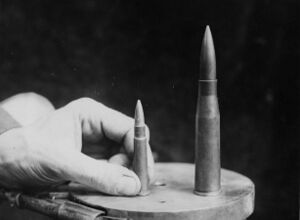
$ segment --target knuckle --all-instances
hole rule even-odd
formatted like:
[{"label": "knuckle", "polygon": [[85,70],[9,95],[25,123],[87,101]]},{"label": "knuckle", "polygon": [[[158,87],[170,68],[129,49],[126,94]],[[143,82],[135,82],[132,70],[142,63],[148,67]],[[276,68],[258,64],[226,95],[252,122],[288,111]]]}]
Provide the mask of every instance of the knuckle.
[{"label": "knuckle", "polygon": [[91,98],[85,97],[81,98],[80,98],[69,103],[68,105],[73,108],[79,109],[88,108],[95,104],[97,102]]},{"label": "knuckle", "polygon": [[96,101],[91,98],[87,97],[83,97],[75,101],[76,102],[80,105],[90,105],[95,103]]}]

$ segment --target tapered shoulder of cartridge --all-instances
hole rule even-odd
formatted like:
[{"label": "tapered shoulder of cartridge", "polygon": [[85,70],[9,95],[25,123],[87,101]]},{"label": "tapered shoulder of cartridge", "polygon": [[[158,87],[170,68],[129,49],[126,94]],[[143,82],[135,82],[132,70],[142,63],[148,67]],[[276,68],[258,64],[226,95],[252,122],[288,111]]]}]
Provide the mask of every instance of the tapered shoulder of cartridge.
[{"label": "tapered shoulder of cartridge", "polygon": [[209,26],[206,26],[205,32],[203,37],[202,42],[200,57],[200,71],[199,80],[212,80],[216,79],[216,62],[214,45],[212,35]]}]

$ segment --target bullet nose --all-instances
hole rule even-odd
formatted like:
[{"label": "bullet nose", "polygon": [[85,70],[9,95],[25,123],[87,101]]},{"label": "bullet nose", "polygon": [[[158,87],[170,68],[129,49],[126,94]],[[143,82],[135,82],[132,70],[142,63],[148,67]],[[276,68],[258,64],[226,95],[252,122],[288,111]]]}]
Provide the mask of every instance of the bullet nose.
[{"label": "bullet nose", "polygon": [[135,112],[135,126],[144,126],[145,124],[144,113],[142,105],[140,100],[138,100],[136,105]]},{"label": "bullet nose", "polygon": [[202,42],[200,57],[200,73],[199,80],[212,80],[216,79],[216,65],[215,52],[213,40],[211,32],[209,26],[206,26],[206,28]]}]

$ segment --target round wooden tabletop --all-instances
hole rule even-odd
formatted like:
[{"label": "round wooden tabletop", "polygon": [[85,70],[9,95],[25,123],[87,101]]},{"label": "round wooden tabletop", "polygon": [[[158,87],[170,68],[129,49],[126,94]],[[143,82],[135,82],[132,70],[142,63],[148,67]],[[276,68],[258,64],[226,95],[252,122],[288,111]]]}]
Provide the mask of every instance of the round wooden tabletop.
[{"label": "round wooden tabletop", "polygon": [[251,180],[244,176],[235,172],[223,169],[221,171],[221,192],[215,196],[203,196],[197,195],[193,192],[194,186],[194,164],[180,163],[156,163],[155,167],[156,173],[156,181],[150,188],[151,192],[148,196],[126,197],[119,197],[100,194],[95,192],[81,193],[72,193],[77,200],[95,207],[104,208],[110,216],[129,218],[135,220],[153,219],[154,220],[179,220],[220,219],[245,219],[253,212],[254,206],[254,185]]}]

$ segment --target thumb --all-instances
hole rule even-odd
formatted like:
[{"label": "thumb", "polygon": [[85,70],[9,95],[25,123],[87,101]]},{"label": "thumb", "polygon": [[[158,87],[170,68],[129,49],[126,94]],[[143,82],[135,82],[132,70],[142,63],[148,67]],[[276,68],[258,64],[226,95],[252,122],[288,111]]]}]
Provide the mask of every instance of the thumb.
[{"label": "thumb", "polygon": [[136,174],[130,170],[122,166],[94,159],[80,152],[74,151],[72,155],[66,160],[68,164],[64,166],[64,170],[62,173],[64,178],[68,178],[68,180],[74,181],[91,187],[104,193],[115,195],[120,195],[131,196],[136,195],[140,191],[141,185],[140,181]]}]

